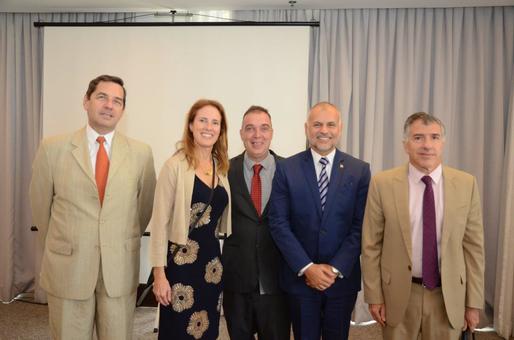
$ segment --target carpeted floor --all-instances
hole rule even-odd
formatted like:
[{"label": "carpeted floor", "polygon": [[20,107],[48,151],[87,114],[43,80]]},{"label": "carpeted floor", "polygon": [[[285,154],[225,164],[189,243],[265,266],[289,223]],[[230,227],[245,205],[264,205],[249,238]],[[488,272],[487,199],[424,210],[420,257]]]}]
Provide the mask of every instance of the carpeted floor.
[{"label": "carpeted floor", "polygon": [[[22,339],[25,340],[38,339],[50,339],[48,327],[48,314],[46,305],[40,305],[17,301],[8,305],[0,304],[0,340]],[[153,331],[155,315],[155,308],[149,307],[141,307],[137,309],[134,325],[134,340],[149,340],[157,339],[156,335]],[[352,326],[350,334],[350,340],[381,340],[381,329],[376,325],[369,325],[367,326]],[[476,339],[479,340],[501,340],[495,333],[478,333]],[[220,340],[228,340],[225,323],[223,319],[220,325]]]}]

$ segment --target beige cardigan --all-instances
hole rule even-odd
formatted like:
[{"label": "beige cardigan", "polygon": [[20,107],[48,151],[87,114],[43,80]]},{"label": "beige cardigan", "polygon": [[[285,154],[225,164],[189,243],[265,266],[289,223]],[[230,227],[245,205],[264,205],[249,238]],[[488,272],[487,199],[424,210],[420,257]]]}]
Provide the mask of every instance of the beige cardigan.
[{"label": "beige cardigan", "polygon": [[[195,172],[193,168],[190,168],[184,154],[180,152],[174,155],[166,161],[159,175],[155,192],[154,202],[152,216],[149,225],[149,229],[151,233],[150,242],[150,259],[152,267],[161,267],[166,266],[167,260],[168,240],[178,244],[186,244],[190,220],[190,213],[194,182]],[[226,189],[229,201],[218,223],[217,232],[229,235],[231,232],[231,206],[230,189],[227,177],[218,173],[219,184]]]}]

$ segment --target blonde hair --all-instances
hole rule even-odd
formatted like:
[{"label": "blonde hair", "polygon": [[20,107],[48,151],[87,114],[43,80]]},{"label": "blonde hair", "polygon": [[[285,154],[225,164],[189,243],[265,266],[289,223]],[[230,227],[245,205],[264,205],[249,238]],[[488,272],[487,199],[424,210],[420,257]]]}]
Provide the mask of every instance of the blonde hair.
[{"label": "blonde hair", "polygon": [[194,103],[187,114],[184,127],[182,140],[177,143],[177,153],[181,152],[184,153],[190,167],[196,168],[197,164],[194,151],[195,147],[194,138],[189,126],[194,120],[198,111],[204,107],[211,106],[217,109],[221,116],[220,129],[220,133],[218,138],[212,149],[212,155],[216,162],[216,170],[225,176],[227,175],[229,166],[228,151],[227,125],[225,111],[222,105],[218,101],[207,99],[200,99]]}]

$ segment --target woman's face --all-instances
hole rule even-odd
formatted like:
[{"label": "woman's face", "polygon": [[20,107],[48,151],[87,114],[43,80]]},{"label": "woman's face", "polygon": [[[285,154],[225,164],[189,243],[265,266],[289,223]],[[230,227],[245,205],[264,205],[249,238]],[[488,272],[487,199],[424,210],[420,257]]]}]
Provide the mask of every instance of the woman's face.
[{"label": "woman's face", "polygon": [[222,118],[220,113],[214,106],[208,105],[198,110],[193,121],[189,124],[189,128],[193,135],[195,146],[206,148],[212,148],[218,139],[220,134],[221,126],[221,120]]}]

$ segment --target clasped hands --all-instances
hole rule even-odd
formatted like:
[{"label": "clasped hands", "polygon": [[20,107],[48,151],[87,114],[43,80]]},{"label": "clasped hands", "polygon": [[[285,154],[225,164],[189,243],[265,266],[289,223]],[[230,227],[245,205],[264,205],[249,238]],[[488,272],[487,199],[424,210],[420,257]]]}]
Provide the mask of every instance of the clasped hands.
[{"label": "clasped hands", "polygon": [[304,275],[306,284],[310,287],[319,291],[323,291],[330,287],[335,281],[338,275],[334,273],[331,266],[327,264],[312,264],[304,271]]}]

